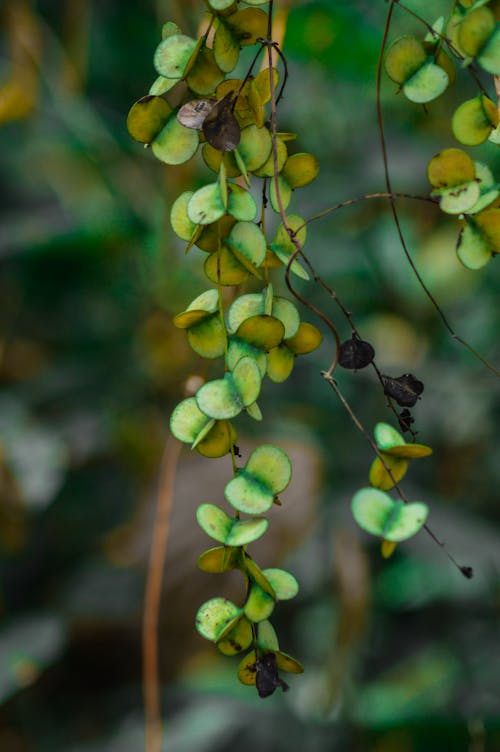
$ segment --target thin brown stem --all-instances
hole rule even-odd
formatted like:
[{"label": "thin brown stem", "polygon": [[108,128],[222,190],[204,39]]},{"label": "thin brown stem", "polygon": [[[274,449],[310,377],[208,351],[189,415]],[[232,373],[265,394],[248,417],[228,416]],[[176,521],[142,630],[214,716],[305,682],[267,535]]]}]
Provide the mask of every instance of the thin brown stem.
[{"label": "thin brown stem", "polygon": [[173,489],[177,466],[182,444],[169,435],[165,448],[161,467],[157,501],[157,505],[146,585],[143,618],[143,694],[146,729],[146,752],[161,752],[162,742],[162,730],[159,669],[159,637],[158,632],[161,595],[173,499]]}]

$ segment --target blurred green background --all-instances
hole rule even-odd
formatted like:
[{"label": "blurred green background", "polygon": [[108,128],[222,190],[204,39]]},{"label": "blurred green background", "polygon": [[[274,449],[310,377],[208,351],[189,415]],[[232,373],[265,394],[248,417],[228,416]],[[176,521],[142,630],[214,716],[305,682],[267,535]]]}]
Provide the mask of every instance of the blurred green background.
[{"label": "blurred green background", "polygon": [[[184,380],[204,367],[170,319],[205,288],[198,249],[187,256],[168,226],[169,205],[180,192],[209,178],[201,159],[178,170],[163,166],[129,138],[125,126],[126,112],[156,78],[151,59],[164,21],[174,19],[188,33],[196,33],[203,3],[184,0],[4,0],[1,7],[0,76],[0,552],[0,751],[5,752],[134,752],[143,749],[140,640],[143,593],[158,472],[171,409],[180,398]],[[495,378],[449,337],[408,270],[385,202],[370,202],[311,226],[307,248],[310,258],[352,312],[361,333],[374,343],[381,370],[396,376],[411,371],[425,382],[425,393],[414,411],[420,440],[434,446],[434,456],[413,466],[404,483],[408,494],[431,504],[430,524],[461,563],[474,566],[476,577],[467,582],[423,532],[383,562],[378,544],[357,530],[349,511],[350,497],[365,482],[372,454],[318,374],[331,361],[331,342],[300,362],[285,385],[266,384],[261,402],[265,418],[260,427],[242,418],[239,443],[244,449],[263,439],[275,440],[292,454],[296,476],[257,553],[262,566],[285,565],[298,576],[302,591],[293,602],[279,605],[274,619],[283,649],[302,660],[307,673],[290,679],[291,692],[263,701],[236,680],[237,659],[223,658],[194,631],[193,618],[201,601],[218,593],[238,597],[240,583],[199,572],[195,561],[208,542],[196,527],[194,511],[199,502],[220,502],[230,460],[205,460],[184,451],[179,469],[161,620],[162,695],[169,752],[246,750],[417,752],[494,752],[500,749],[500,631],[499,390]],[[323,165],[318,180],[295,197],[291,208],[307,217],[344,198],[385,189],[376,123],[374,80],[387,3],[380,0],[298,2],[291,3],[285,45],[292,77],[279,113],[279,128],[299,133],[298,150],[314,152]],[[454,253],[458,224],[430,205],[401,205],[402,221],[418,266],[459,332],[498,364],[498,262],[477,273],[462,269]],[[462,71],[454,87],[426,110],[406,102],[386,80],[382,92],[395,190],[427,194],[426,163],[440,149],[455,145],[448,122],[456,105],[475,94],[471,78]],[[341,373],[338,381],[366,426],[391,419],[372,373]],[[350,332],[329,298],[312,284],[302,288],[308,298],[337,319],[343,337]],[[432,21],[452,3],[416,0],[406,3]],[[392,35],[424,31],[416,20],[396,9]],[[491,144],[470,151],[499,174],[497,149]]]}]

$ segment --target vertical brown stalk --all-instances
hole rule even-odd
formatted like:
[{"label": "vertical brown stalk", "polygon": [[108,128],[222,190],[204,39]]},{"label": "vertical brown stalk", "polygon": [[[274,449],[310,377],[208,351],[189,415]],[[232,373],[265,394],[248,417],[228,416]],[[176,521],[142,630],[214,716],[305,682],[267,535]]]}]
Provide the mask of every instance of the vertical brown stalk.
[{"label": "vertical brown stalk", "polygon": [[154,523],[150,557],[146,585],[143,618],[143,691],[146,731],[146,752],[161,752],[162,740],[162,730],[159,667],[159,616],[162,586],[173,501],[173,490],[177,466],[182,445],[170,435],[165,447],[160,474],[156,513]]}]

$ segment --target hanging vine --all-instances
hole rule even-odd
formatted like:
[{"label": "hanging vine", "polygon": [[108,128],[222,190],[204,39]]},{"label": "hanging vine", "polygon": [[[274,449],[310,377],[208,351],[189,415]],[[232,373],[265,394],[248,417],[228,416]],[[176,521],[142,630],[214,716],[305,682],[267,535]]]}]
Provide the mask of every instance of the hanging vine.
[{"label": "hanging vine", "polygon": [[[197,565],[208,574],[239,569],[246,583],[246,597],[240,606],[220,595],[201,605],[196,618],[196,629],[225,655],[243,655],[237,673],[243,684],[255,685],[261,698],[288,688],[278,672],[302,673],[301,663],[283,651],[270,619],[278,602],[295,597],[299,587],[293,575],[282,569],[259,567],[248,547],[268,531],[267,513],[290,483],[293,467],[282,448],[263,443],[242,459],[237,446],[236,420],[244,413],[256,422],[264,419],[257,403],[266,377],[278,385],[289,377],[297,357],[314,351],[323,339],[315,325],[301,320],[295,303],[274,293],[274,275],[282,275],[293,297],[321,319],[333,336],[333,360],[322,376],[375,453],[368,484],[353,495],[352,512],[359,526],[381,539],[383,556],[390,556],[395,546],[424,528],[466,578],[472,576],[472,568],[459,564],[428,525],[429,504],[409,499],[400,485],[412,460],[431,455],[431,447],[417,443],[412,411],[425,387],[414,374],[386,375],[377,367],[375,349],[363,338],[347,305],[317,273],[305,250],[308,225],[364,200],[388,200],[402,247],[411,269],[450,335],[497,376],[500,372],[454,330],[413,261],[400,224],[397,206],[398,200],[422,200],[459,219],[457,259],[470,269],[479,269],[500,251],[500,190],[489,168],[457,148],[446,148],[432,159],[427,169],[431,190],[429,197],[395,193],[392,188],[380,96],[383,68],[409,102],[424,105],[441,95],[454,80],[457,67],[469,72],[478,85],[478,96],[461,104],[452,117],[453,133],[463,146],[473,146],[486,140],[500,144],[498,108],[479,79],[479,71],[493,78],[500,75],[499,3],[467,0],[451,3],[450,14],[432,23],[420,18],[426,34],[423,40],[407,35],[388,44],[394,8],[417,15],[396,0],[389,3],[376,82],[378,119],[385,172],[385,191],[348,199],[307,219],[287,211],[296,191],[316,179],[320,165],[314,155],[294,150],[295,134],[279,131],[277,109],[289,79],[285,55],[273,37],[274,0],[207,0],[207,22],[199,39],[188,36],[172,22],[165,23],[153,60],[158,75],[147,95],[132,106],[126,123],[133,138],[149,147],[158,160],[174,167],[191,159],[199,149],[213,178],[200,188],[182,193],[171,205],[171,227],[189,252],[194,246],[203,253],[203,270],[209,284],[173,321],[186,332],[191,349],[204,359],[221,361],[219,377],[201,384],[173,410],[170,423],[172,435],[208,459],[229,455],[232,469],[224,492],[228,508],[202,503],[196,512],[199,525],[216,544],[201,554]],[[383,421],[376,425],[373,438],[343,394],[334,375],[338,367],[354,372],[367,367],[373,368],[397,428]],[[296,279],[319,284],[351,327],[351,337],[342,343],[335,319],[309,302],[296,288]],[[231,78],[243,47],[256,46],[256,52],[243,78]],[[276,212],[282,221],[272,238],[267,231],[268,212]],[[261,286],[258,292],[240,291],[249,280]],[[175,89],[177,105],[169,104],[169,94]],[[256,72],[261,56],[267,64]]]}]

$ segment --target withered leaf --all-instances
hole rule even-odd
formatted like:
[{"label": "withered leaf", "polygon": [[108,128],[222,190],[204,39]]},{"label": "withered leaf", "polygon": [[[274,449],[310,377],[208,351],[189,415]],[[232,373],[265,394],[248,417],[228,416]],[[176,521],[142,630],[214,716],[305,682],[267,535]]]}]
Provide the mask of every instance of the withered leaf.
[{"label": "withered leaf", "polygon": [[273,694],[278,687],[281,687],[283,691],[287,691],[290,687],[279,677],[275,653],[268,653],[256,661],[256,686],[260,697],[264,698]]},{"label": "withered leaf", "polygon": [[424,390],[424,384],[411,374],[405,374],[399,377],[395,378],[387,376],[382,376],[382,380],[384,387],[384,393],[394,399],[402,407],[413,407]]},{"label": "withered leaf", "polygon": [[207,116],[212,110],[216,104],[216,100],[210,99],[199,99],[197,100],[192,100],[183,105],[177,113],[177,120],[183,125],[188,128],[199,130],[201,130],[204,122]]},{"label": "withered leaf", "polygon": [[230,92],[214,106],[204,120],[202,128],[205,137],[208,143],[217,150],[227,152],[234,150],[240,143],[241,134],[240,127],[232,111],[232,105],[233,93]]},{"label": "withered leaf", "polygon": [[415,421],[409,410],[406,408],[399,414],[398,418],[399,426],[403,432],[411,432],[411,426]]},{"label": "withered leaf", "polygon": [[375,355],[375,352],[371,344],[360,339],[354,334],[351,339],[347,340],[341,344],[339,354],[339,365],[345,369],[356,370],[364,368],[372,362]]}]

